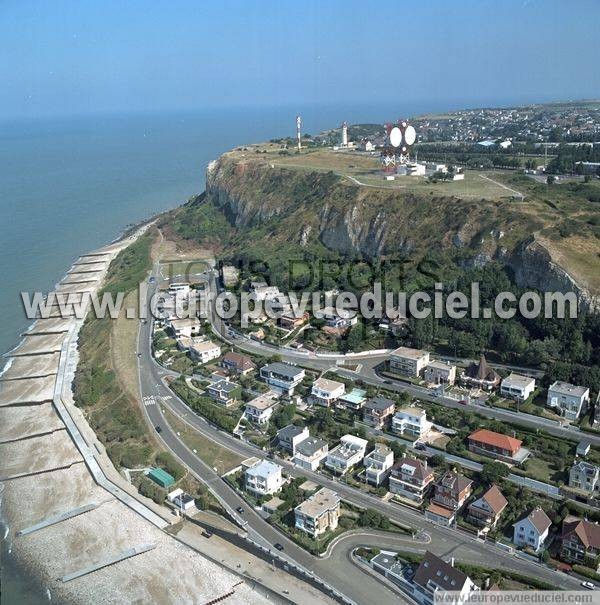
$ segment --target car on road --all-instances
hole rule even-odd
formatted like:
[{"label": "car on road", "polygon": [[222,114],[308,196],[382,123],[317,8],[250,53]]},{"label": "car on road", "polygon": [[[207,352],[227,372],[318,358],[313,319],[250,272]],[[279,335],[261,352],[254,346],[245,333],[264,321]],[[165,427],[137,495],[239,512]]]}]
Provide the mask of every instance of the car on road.
[{"label": "car on road", "polygon": [[142,355],[141,352],[138,352],[137,355],[138,358],[141,358]]},{"label": "car on road", "polygon": [[285,550],[284,549],[283,545],[279,543],[275,543],[274,546],[277,550],[281,551]]},{"label": "car on road", "polygon": [[148,281],[150,282],[148,283],[154,283],[155,279],[155,277],[154,276],[150,276]]},{"label": "car on road", "polygon": [[582,583],[581,581],[581,586],[585,588],[591,590],[593,590],[597,587],[591,582],[587,581],[583,581]]},{"label": "car on road", "polygon": [[212,537],[213,534],[214,533],[208,530],[204,530],[204,534],[203,532],[204,537],[208,538]]},{"label": "car on road", "polygon": [[384,384],[390,385],[393,384],[393,381],[389,379],[385,379],[387,380],[384,380]]},{"label": "car on road", "polygon": [[246,510],[242,507],[240,506],[236,508],[236,510],[239,514],[243,514],[245,511]]},{"label": "car on road", "polygon": [[155,428],[155,429],[157,433],[161,433],[162,432],[162,428],[161,427],[157,425]]},{"label": "car on road", "polygon": [[424,443],[420,442],[419,442],[414,445],[415,449],[420,450],[426,450],[426,446]]}]

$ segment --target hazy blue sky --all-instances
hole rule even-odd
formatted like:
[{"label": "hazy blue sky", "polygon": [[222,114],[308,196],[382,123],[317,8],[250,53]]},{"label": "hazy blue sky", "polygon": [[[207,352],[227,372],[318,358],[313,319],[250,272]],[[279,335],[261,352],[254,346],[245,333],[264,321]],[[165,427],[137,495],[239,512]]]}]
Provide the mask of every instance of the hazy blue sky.
[{"label": "hazy blue sky", "polygon": [[537,100],[600,97],[600,0],[487,0],[339,1],[231,1],[23,0],[0,0],[0,116],[25,115],[29,116],[94,112],[183,110],[218,105],[280,105],[320,103],[374,103],[400,100],[409,104],[434,98],[452,106]]}]

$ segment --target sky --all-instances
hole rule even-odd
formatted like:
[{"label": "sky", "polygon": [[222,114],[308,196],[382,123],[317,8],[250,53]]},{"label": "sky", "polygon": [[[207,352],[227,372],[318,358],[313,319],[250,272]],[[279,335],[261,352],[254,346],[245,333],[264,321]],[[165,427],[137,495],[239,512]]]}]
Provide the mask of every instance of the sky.
[{"label": "sky", "polygon": [[121,112],[125,113],[182,111],[219,106],[271,106],[402,102],[410,105],[434,99],[447,108],[600,97],[600,0],[415,0],[409,1],[259,0],[151,0],[0,0],[0,118],[57,116]]}]

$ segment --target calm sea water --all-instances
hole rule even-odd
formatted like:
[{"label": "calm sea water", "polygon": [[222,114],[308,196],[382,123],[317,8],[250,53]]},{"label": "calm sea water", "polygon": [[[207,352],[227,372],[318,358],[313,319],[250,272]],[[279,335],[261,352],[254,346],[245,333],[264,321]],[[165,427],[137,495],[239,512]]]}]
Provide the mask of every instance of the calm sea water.
[{"label": "calm sea water", "polygon": [[[113,240],[128,226],[156,213],[176,206],[203,190],[205,165],[224,151],[237,145],[295,134],[295,114],[302,113],[305,132],[314,133],[337,126],[344,120],[351,122],[383,122],[418,113],[449,109],[434,102],[417,107],[379,106],[274,108],[213,110],[193,114],[93,117],[28,121],[0,121],[0,258],[2,262],[2,277],[0,289],[0,353],[14,347],[29,323],[24,314],[19,293],[23,291],[48,291],[64,274],[78,256]],[[46,602],[46,598],[7,558],[7,544],[3,544],[2,603],[29,603]]]}]

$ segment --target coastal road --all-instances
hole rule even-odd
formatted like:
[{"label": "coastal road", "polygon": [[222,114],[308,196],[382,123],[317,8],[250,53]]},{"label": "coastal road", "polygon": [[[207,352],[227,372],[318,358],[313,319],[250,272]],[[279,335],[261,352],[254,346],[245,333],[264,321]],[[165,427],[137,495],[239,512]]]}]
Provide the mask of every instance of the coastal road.
[{"label": "coastal road", "polygon": [[[358,602],[370,602],[375,598],[371,588],[364,592],[367,581],[364,573],[356,583],[347,563],[341,569],[329,561],[326,566],[319,558],[310,555],[286,538],[247,506],[243,499],[209,467],[190,451],[170,428],[160,410],[163,405],[204,436],[244,457],[264,455],[258,448],[241,441],[209,424],[206,420],[198,416],[169,389],[163,383],[163,377],[173,374],[161,368],[153,359],[150,352],[151,322],[141,325],[138,347],[140,374],[140,387],[143,399],[148,403],[144,408],[152,425],[161,427],[160,436],[169,448],[204,482],[232,509],[242,506],[247,509],[244,518],[249,535],[258,542],[272,544],[277,541],[284,544],[286,554],[301,565],[313,570],[322,578]],[[338,492],[343,499],[358,506],[374,508],[394,521],[430,535],[433,541],[427,548],[441,555],[454,554],[458,559],[496,568],[500,560],[507,567],[524,574],[542,578],[551,583],[578,587],[578,580],[559,574],[547,568],[508,554],[495,546],[484,543],[463,532],[436,526],[425,520],[421,514],[408,508],[387,502],[347,485],[342,481],[332,479],[320,474],[298,469],[285,460],[275,458],[292,477],[301,475]],[[402,538],[402,544],[395,542],[399,550],[406,548],[406,538]],[[335,547],[332,556],[337,556]]]}]

